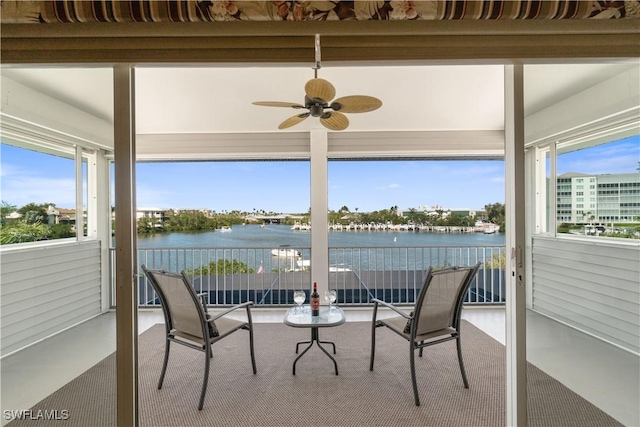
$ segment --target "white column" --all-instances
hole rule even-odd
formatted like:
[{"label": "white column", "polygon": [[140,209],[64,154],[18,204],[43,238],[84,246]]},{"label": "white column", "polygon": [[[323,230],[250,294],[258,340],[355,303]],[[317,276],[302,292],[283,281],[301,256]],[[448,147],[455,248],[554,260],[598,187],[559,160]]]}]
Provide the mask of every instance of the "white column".
[{"label": "white column", "polygon": [[557,175],[556,161],[557,157],[557,142],[555,142],[550,145],[550,153],[549,151],[550,160],[549,189],[549,202],[548,206],[549,212],[549,220],[547,225],[548,227],[547,231],[552,236],[556,236],[557,232]]},{"label": "white column", "polygon": [[93,157],[95,165],[94,172],[90,174],[90,183],[89,200],[95,199],[94,203],[95,207],[90,207],[89,214],[94,218],[93,222],[96,226],[94,235],[101,241],[101,270],[103,273],[101,276],[101,306],[103,313],[111,308],[111,265],[110,261],[111,231],[111,206],[109,190],[110,182],[109,165],[109,161],[105,156],[105,150],[96,150]]},{"label": "white column", "polygon": [[79,241],[85,240],[84,233],[84,220],[83,197],[83,182],[84,184],[83,175],[83,151],[82,146],[76,145],[75,150],[75,168],[76,186],[75,188],[76,192],[75,196],[76,213],[75,217],[76,239]]},{"label": "white column", "polygon": [[135,182],[135,103],[134,68],[127,64],[114,66],[114,143],[115,165],[115,214],[116,228],[115,232],[116,256],[116,363],[117,397],[116,402],[118,426],[138,426],[137,323],[137,258]]},{"label": "white column", "polygon": [[506,218],[506,249],[508,254],[506,266],[507,272],[506,313],[506,426],[526,427],[527,423],[526,335],[526,298],[525,285],[526,281],[525,270],[525,172],[524,135],[523,80],[523,65],[505,65],[505,94],[505,160],[506,188],[505,202]]},{"label": "white column", "polygon": [[[329,273],[328,268],[329,264],[328,245],[328,155],[328,138],[326,129],[313,129],[310,133],[310,146],[311,156],[310,163],[311,233],[311,282],[317,282],[320,295],[324,295],[324,291],[328,288]],[[322,297],[321,303],[325,302]]]}]

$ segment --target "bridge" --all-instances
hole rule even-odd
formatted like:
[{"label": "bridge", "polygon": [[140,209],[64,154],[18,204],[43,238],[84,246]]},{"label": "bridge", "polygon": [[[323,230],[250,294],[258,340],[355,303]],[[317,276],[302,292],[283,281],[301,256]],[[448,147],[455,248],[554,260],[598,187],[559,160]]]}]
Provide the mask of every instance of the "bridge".
[{"label": "bridge", "polygon": [[295,220],[299,220],[303,218],[303,216],[298,214],[288,214],[283,214],[261,215],[255,215],[251,214],[244,217],[245,220],[251,222],[261,222],[266,223],[279,224],[286,218],[290,218]]}]

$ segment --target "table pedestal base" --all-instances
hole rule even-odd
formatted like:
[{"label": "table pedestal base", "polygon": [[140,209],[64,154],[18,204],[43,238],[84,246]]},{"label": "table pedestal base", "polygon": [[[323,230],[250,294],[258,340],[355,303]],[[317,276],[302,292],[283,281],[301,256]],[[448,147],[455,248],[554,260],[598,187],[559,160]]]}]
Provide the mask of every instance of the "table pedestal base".
[{"label": "table pedestal base", "polygon": [[300,344],[309,344],[298,356],[295,360],[293,364],[293,376],[296,372],[296,364],[299,359],[312,347],[314,343],[333,361],[335,369],[335,374],[338,375],[338,366],[336,361],[331,355],[321,344],[331,344],[333,348],[333,353],[336,354],[335,344],[333,342],[325,341],[320,341],[319,338],[318,327],[311,327],[311,340],[309,341],[298,342],[296,345],[296,353],[298,353],[298,349]]}]

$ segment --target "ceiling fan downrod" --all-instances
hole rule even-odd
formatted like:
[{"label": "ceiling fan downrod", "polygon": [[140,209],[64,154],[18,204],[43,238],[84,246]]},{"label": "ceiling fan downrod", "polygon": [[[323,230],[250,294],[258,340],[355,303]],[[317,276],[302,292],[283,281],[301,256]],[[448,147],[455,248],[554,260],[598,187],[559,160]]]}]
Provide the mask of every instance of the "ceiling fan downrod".
[{"label": "ceiling fan downrod", "polygon": [[315,61],[314,74],[314,78],[318,78],[318,71],[321,67],[321,57],[320,38],[320,34],[316,34],[315,37]]}]

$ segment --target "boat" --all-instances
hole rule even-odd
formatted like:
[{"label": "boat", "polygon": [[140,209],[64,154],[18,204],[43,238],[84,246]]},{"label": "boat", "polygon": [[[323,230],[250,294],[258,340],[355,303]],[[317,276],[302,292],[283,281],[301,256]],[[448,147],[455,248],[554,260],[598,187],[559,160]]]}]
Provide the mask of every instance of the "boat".
[{"label": "boat", "polygon": [[287,258],[294,258],[299,257],[301,256],[300,252],[295,249],[289,248],[290,247],[281,246],[281,247],[274,249],[271,250],[272,257],[273,256]]},{"label": "boat", "polygon": [[298,231],[309,231],[311,230],[311,226],[308,224],[303,224],[296,222],[291,228],[291,230]]},{"label": "boat", "polygon": [[493,234],[499,231],[500,227],[498,224],[489,223],[481,221],[477,221],[474,227],[475,231],[479,232],[483,232],[485,234]]},{"label": "boat", "polygon": [[[338,264],[334,265],[329,265],[329,272],[348,272],[352,271],[350,268],[343,264]],[[297,268],[298,270],[309,271],[311,264],[311,260],[305,260],[299,259],[301,260],[296,261]]]},{"label": "boat", "polygon": [[224,226],[217,230],[220,232],[230,232],[232,231],[231,227],[227,226]]}]

